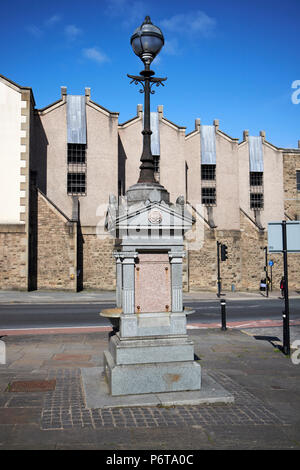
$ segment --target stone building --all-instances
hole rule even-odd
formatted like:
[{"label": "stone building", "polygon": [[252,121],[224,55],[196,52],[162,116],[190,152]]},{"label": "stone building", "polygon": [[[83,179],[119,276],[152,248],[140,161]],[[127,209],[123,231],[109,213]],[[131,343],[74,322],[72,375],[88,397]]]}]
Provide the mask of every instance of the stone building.
[{"label": "stone building", "polygon": [[[0,75],[0,161],[3,183],[0,187],[0,289],[63,289],[115,289],[115,262],[112,255],[113,239],[104,230],[106,208],[111,194],[123,196],[127,188],[137,182],[142,144],[143,112],[142,105],[138,105],[136,115],[126,123],[119,123],[119,114],[108,110],[92,101],[90,89],[86,88],[83,95],[68,95],[66,87],[62,87],[59,100],[42,109],[36,109],[32,88],[23,87]],[[220,265],[223,289],[257,290],[264,273],[268,221],[300,220],[300,148],[290,149],[279,148],[268,142],[263,131],[256,137],[245,131],[242,140],[226,135],[220,128],[218,119],[211,125],[204,125],[196,118],[194,131],[188,134],[185,129],[165,118],[163,106],[158,106],[157,111],[151,113],[152,145],[157,179],[169,192],[172,201],[181,193],[196,219],[196,232],[187,236],[184,280],[186,289],[203,289],[216,290],[217,272],[217,240],[228,245],[228,260]],[[291,288],[300,288],[300,254],[291,254],[289,258],[289,281]],[[274,285],[277,289],[283,272],[281,254],[272,254]]]}]

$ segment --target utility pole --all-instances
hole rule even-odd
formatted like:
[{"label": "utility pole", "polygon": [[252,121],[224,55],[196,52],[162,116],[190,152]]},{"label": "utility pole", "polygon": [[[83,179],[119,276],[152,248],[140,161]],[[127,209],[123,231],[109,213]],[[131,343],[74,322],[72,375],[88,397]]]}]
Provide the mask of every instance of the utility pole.
[{"label": "utility pole", "polygon": [[269,297],[269,291],[268,274],[268,252],[267,254],[268,247],[266,246],[264,247],[265,253],[265,265],[266,281],[266,297]]},{"label": "utility pole", "polygon": [[221,293],[221,285],[220,268],[220,250],[221,242],[217,241],[217,279],[218,291],[217,296],[220,297]]},{"label": "utility pole", "polygon": [[288,271],[287,248],[287,234],[286,221],[282,221],[282,240],[284,271],[284,291],[285,309],[283,313],[283,350],[285,355],[290,355],[290,338],[289,315],[289,304],[288,281]]}]

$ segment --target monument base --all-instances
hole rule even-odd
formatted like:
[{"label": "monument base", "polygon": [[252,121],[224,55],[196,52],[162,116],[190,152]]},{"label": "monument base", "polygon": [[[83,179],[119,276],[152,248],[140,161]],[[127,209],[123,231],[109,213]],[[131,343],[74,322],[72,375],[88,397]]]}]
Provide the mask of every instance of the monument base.
[{"label": "monument base", "polygon": [[152,393],[199,390],[201,386],[201,365],[194,361],[194,351],[193,342],[185,335],[154,338],[122,338],[117,334],[110,337],[109,350],[104,352],[104,368],[110,391],[112,396],[123,395],[131,395]]},{"label": "monument base", "polygon": [[164,406],[187,405],[222,404],[229,404],[234,403],[234,396],[203,370],[202,369],[201,390],[192,391],[157,393],[134,395],[111,396],[103,367],[93,367],[91,368],[81,368],[81,374],[86,407],[90,409],[107,409],[125,407],[148,406]]},{"label": "monument base", "polygon": [[106,376],[112,396],[123,395],[130,395],[154,393],[199,390],[201,387],[201,368],[199,364],[193,361],[140,364],[120,365],[116,365],[110,353],[107,351],[104,352],[104,367]]}]

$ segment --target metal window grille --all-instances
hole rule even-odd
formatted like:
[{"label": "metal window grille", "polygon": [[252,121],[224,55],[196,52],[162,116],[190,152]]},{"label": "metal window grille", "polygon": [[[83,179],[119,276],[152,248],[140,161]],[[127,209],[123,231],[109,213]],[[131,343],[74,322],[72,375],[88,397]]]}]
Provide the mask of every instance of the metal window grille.
[{"label": "metal window grille", "polygon": [[250,208],[253,209],[263,209],[264,203],[263,193],[250,193]]},{"label": "metal window grille", "polygon": [[261,172],[250,172],[250,186],[263,186],[263,173]]},{"label": "metal window grille", "polygon": [[85,195],[86,193],[86,175],[85,173],[81,173],[77,172],[79,173],[68,173],[67,178],[67,190],[69,195]]},{"label": "metal window grille", "polygon": [[296,179],[297,191],[300,192],[300,171],[296,171]]},{"label": "metal window grille", "polygon": [[202,190],[202,204],[208,206],[212,206],[216,205],[216,188],[214,187],[203,187]]},{"label": "metal window grille", "polygon": [[86,145],[84,144],[68,144],[68,164],[85,164],[86,160]]},{"label": "metal window grille", "polygon": [[201,179],[206,181],[209,180],[215,180],[216,178],[216,165],[210,165],[202,164],[201,167]]},{"label": "metal window grille", "polygon": [[70,195],[79,195],[83,196],[86,195],[86,144],[68,143],[67,152],[68,173],[67,180],[67,193]]},{"label": "metal window grille", "polygon": [[160,155],[153,155],[154,169],[154,174],[155,178],[159,183],[160,175]]}]

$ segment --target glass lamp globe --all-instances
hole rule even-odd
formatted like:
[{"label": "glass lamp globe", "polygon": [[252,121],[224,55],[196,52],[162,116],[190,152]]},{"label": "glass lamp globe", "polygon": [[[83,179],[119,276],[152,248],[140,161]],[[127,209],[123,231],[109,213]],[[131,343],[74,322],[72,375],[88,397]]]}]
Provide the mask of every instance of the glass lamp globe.
[{"label": "glass lamp globe", "polygon": [[161,31],[157,26],[153,25],[151,21],[149,16],[147,16],[141,26],[136,29],[131,37],[130,41],[134,52],[144,63],[149,65],[160,51],[164,44],[164,37]]}]

